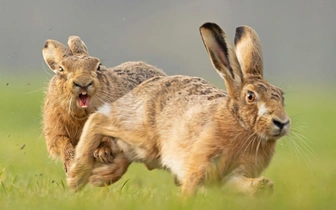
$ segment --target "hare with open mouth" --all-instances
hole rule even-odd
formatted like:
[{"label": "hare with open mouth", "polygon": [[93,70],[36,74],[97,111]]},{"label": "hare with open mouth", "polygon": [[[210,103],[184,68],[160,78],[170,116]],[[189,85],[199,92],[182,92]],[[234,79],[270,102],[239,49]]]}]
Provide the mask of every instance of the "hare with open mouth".
[{"label": "hare with open mouth", "polygon": [[71,168],[67,180],[69,187],[76,191],[84,187],[91,175],[94,160],[92,153],[100,144],[104,136],[113,137],[120,150],[122,150],[129,161],[145,163],[148,168],[161,168],[170,171],[181,186],[181,190],[184,195],[191,195],[197,193],[197,186],[209,179],[216,179],[225,186],[244,194],[252,195],[273,191],[273,181],[260,176],[261,172],[268,166],[274,153],[277,140],[288,133],[291,121],[284,108],[284,101],[283,92],[263,79],[263,66],[261,48],[257,33],[247,25],[236,28],[235,43],[234,47],[219,26],[213,23],[206,23],[200,27],[201,37],[214,67],[225,82],[227,92],[217,88],[200,78],[184,76],[156,77],[146,81],[113,103],[105,103],[96,113],[91,115],[86,123],[76,150],[75,162]]},{"label": "hare with open mouth", "polygon": [[[157,76],[166,76],[163,71],[143,62],[127,62],[111,69],[109,69],[102,65],[99,59],[95,57],[89,56],[87,48],[83,41],[77,36],[70,36],[68,42],[69,48],[54,40],[47,40],[42,51],[44,59],[50,68],[56,75],[51,79],[46,94],[43,111],[43,129],[49,154],[55,158],[59,158],[63,161],[65,171],[67,172],[72,162],[75,155],[75,148],[79,140],[84,125],[89,115],[97,110],[103,104],[112,102],[124,95],[142,82],[150,78]],[[95,156],[98,161],[103,164],[111,163],[115,154],[121,152],[112,150],[118,146],[112,146],[114,142],[110,138],[106,137],[95,151]],[[128,165],[127,159],[124,157],[124,166]],[[115,181],[119,178],[116,176],[110,181]],[[120,159],[123,156],[119,155]],[[124,167],[125,171],[128,168]]]}]

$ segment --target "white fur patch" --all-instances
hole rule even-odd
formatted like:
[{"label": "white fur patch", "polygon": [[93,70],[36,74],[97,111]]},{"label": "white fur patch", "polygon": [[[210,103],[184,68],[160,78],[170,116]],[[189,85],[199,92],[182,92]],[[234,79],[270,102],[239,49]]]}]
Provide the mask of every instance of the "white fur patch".
[{"label": "white fur patch", "polygon": [[108,103],[106,103],[98,109],[97,112],[103,114],[107,116],[109,116],[112,108],[111,107]]},{"label": "white fur patch", "polygon": [[259,106],[258,115],[261,116],[262,116],[268,112],[267,107],[266,108],[265,103],[263,103]]}]

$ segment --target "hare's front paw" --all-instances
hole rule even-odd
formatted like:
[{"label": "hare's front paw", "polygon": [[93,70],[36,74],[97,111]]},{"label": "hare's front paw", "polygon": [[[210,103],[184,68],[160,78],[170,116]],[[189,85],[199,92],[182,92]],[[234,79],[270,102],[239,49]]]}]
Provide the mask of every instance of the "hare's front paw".
[{"label": "hare's front paw", "polygon": [[63,153],[63,158],[62,156],[63,161],[63,165],[65,173],[67,174],[74,161],[75,154],[75,150],[73,146],[70,144],[64,148]]},{"label": "hare's front paw", "polygon": [[71,167],[73,163],[73,160],[67,160],[65,161],[64,161],[63,165],[65,173],[68,174],[69,170]]},{"label": "hare's front paw", "polygon": [[104,138],[99,146],[94,152],[93,156],[99,161],[102,163],[106,163],[106,164],[114,162],[113,161],[113,150],[112,139],[108,137],[104,137]]},{"label": "hare's front paw", "polygon": [[257,196],[262,195],[269,195],[273,193],[273,185],[274,185],[272,181],[264,177],[262,177],[254,179],[251,183],[252,190],[252,194]]}]

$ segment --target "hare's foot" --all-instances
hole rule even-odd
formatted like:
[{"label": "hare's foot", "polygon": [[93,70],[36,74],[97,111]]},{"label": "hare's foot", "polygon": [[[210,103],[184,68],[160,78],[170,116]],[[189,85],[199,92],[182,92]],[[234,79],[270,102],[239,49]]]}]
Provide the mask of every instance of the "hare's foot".
[{"label": "hare's foot", "polygon": [[69,168],[69,170],[67,174],[67,184],[69,188],[76,192],[80,190],[88,183],[91,169],[88,165],[84,164],[77,164],[75,161]]},{"label": "hare's foot", "polygon": [[181,182],[175,174],[174,176],[174,184],[177,186],[181,186]]},{"label": "hare's foot", "polygon": [[264,195],[269,195],[273,193],[273,185],[274,185],[272,181],[264,177],[261,177],[253,179],[252,178],[251,185],[252,190],[251,191],[252,195],[257,195],[255,196]]},{"label": "hare's foot", "polygon": [[273,182],[270,180],[264,177],[252,178],[248,178],[243,176],[240,176],[236,177],[231,177],[227,184],[226,182],[225,188],[236,193],[241,194],[254,196],[269,195],[273,193]]},{"label": "hare's foot", "polygon": [[102,163],[106,163],[106,164],[114,162],[113,161],[114,156],[113,151],[113,146],[116,146],[114,145],[113,144],[113,139],[109,137],[103,137],[103,139],[98,148],[95,150],[93,155],[96,159],[96,160],[101,162]]},{"label": "hare's foot", "polygon": [[101,187],[109,185],[119,180],[127,170],[130,163],[123,153],[119,153],[115,155],[115,156],[112,163],[104,164],[100,162],[97,161],[94,166],[91,176],[89,178],[89,182],[93,185],[97,187]]}]

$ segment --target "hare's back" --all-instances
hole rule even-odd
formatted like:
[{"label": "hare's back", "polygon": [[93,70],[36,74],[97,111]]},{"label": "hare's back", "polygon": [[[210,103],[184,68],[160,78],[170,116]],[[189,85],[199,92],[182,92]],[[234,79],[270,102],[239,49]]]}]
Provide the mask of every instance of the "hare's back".
[{"label": "hare's back", "polygon": [[[224,91],[214,86],[202,78],[185,76],[181,76],[177,76],[159,77],[155,77],[144,82],[137,87],[121,100],[120,99],[119,110],[123,110],[124,113],[129,112],[140,114],[138,117],[143,117],[141,113],[145,113],[145,120],[149,123],[162,120],[166,121],[166,117],[179,119],[181,116],[188,115],[187,117],[199,115],[203,112],[207,113],[214,108],[220,103],[228,99],[228,94]],[[131,108],[125,111],[125,107]]]},{"label": "hare's back", "polygon": [[219,98],[228,97],[228,95],[225,91],[218,88],[201,78],[197,77],[193,77],[177,75],[178,76],[157,77],[150,79],[146,81],[136,88],[134,92],[134,96],[138,96],[142,97],[146,96],[147,99],[152,100],[163,102],[168,102],[181,99],[186,100],[193,100],[201,96],[200,100],[209,101],[214,100]]},{"label": "hare's back", "polygon": [[[202,78],[185,76],[178,76],[154,77],[142,83],[130,92],[115,102],[112,109],[113,111],[112,115],[122,123],[129,122],[134,126],[137,124],[147,123],[151,124],[160,119],[168,115],[172,117],[188,112],[190,110],[195,110],[204,111],[228,99],[228,94],[224,91],[212,85]],[[132,122],[128,120],[132,118]]]},{"label": "hare's back", "polygon": [[115,67],[110,69],[113,72],[121,78],[125,79],[131,86],[133,85],[134,87],[151,78],[157,76],[166,76],[166,74],[161,70],[151,65],[141,61],[129,61],[131,62],[126,62],[119,65]]}]

